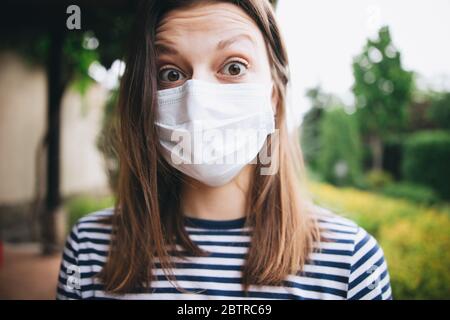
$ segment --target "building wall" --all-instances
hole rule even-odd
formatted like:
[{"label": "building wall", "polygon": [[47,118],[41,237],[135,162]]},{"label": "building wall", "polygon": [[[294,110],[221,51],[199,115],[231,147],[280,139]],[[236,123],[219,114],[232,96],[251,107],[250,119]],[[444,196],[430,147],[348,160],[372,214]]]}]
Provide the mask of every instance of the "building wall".
[{"label": "building wall", "polygon": [[68,195],[90,191],[102,193],[108,188],[108,182],[102,155],[98,150],[96,145],[98,133],[101,129],[104,107],[107,97],[107,91],[99,85],[93,85],[83,98],[80,94],[73,90],[68,90],[63,98],[61,144],[61,191],[63,195]]},{"label": "building wall", "polygon": [[[36,186],[36,160],[38,148],[44,136],[46,126],[47,94],[47,87],[45,71],[42,67],[31,66],[18,56],[8,52],[0,52],[0,206],[12,206],[30,202],[34,197]],[[101,128],[102,112],[107,95],[107,91],[99,85],[93,85],[83,98],[75,91],[69,88],[65,93],[63,97],[61,144],[61,188],[63,196],[79,193],[95,191],[101,193],[108,191],[107,177],[103,165],[103,160],[95,145],[98,132]]]}]

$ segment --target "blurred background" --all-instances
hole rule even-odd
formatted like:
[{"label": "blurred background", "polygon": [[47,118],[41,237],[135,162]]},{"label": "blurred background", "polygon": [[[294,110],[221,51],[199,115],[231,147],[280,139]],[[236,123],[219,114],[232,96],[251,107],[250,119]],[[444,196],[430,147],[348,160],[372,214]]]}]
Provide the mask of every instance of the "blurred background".
[{"label": "blurred background", "polygon": [[[310,189],[315,202],[354,220],[377,238],[384,250],[388,262],[395,299],[450,299],[450,18],[450,0],[398,0],[321,0],[309,1],[273,0],[287,45],[292,75],[290,108],[292,123],[301,127],[299,137],[307,166]],[[116,0],[100,1],[3,0],[0,23],[0,299],[54,299],[62,246],[69,229],[82,215],[114,205],[113,193],[117,174],[117,158],[111,142],[111,130],[119,80],[124,68],[122,59],[136,1]]]}]

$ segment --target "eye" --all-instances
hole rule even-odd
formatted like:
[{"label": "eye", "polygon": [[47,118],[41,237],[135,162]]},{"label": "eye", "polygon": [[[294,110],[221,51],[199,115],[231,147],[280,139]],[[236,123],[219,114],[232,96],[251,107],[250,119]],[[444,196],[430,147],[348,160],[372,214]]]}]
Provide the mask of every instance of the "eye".
[{"label": "eye", "polygon": [[184,79],[185,77],[179,70],[172,68],[164,68],[162,69],[161,69],[158,75],[159,79],[160,80],[164,82],[175,82]]},{"label": "eye", "polygon": [[231,76],[239,76],[243,75],[246,71],[248,67],[245,63],[237,61],[233,61],[228,63],[223,67],[221,72],[226,75]]}]

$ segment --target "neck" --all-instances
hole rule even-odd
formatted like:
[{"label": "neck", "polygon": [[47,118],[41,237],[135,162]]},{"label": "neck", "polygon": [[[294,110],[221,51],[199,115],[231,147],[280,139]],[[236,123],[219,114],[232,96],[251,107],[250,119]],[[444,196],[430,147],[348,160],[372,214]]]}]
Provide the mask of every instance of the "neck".
[{"label": "neck", "polygon": [[190,180],[183,185],[182,194],[182,206],[184,214],[189,217],[201,219],[214,220],[229,220],[238,219],[246,216],[246,203],[247,195],[251,174],[251,166],[247,165],[235,179],[223,186],[217,187],[211,187],[198,182]]}]

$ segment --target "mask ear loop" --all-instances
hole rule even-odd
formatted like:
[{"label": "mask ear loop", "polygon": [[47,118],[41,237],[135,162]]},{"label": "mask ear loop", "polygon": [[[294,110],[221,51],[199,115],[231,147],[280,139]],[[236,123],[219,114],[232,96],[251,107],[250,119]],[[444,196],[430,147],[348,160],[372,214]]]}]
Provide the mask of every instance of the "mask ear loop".
[{"label": "mask ear loop", "polygon": [[301,122],[301,112],[299,112],[299,108],[295,108],[295,106],[300,106],[297,102],[298,99],[294,96],[294,92],[292,88],[292,83],[290,80],[286,85],[285,109],[286,118],[285,116],[286,126],[289,134],[293,132],[293,131],[297,130]]},{"label": "mask ear loop", "polygon": [[271,95],[270,93],[271,101],[271,106],[273,111],[274,117],[274,122],[276,119],[277,112],[277,108],[276,103],[274,106],[275,94],[275,84],[272,79],[269,84],[270,85],[270,89]]}]

